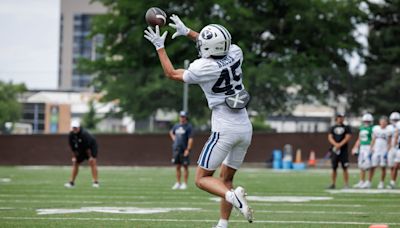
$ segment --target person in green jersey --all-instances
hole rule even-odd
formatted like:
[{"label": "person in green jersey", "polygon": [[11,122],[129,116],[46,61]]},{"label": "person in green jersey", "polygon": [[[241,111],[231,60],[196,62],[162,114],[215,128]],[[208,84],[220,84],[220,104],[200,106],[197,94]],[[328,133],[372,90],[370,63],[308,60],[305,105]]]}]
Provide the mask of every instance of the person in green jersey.
[{"label": "person in green jersey", "polygon": [[362,120],[362,124],[359,129],[359,135],[357,140],[352,150],[352,154],[358,157],[358,166],[360,169],[360,181],[352,187],[356,188],[370,188],[370,184],[369,181],[365,181],[366,172],[371,166],[371,159],[370,146],[372,138],[372,130],[373,116],[368,113],[363,115]]}]

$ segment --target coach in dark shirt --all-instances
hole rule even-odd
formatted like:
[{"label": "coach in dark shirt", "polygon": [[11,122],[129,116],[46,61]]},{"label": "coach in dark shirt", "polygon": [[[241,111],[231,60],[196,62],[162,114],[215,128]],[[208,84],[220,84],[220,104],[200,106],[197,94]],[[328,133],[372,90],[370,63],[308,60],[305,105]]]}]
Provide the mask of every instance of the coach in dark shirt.
[{"label": "coach in dark shirt", "polygon": [[348,143],[351,138],[351,128],[343,123],[345,117],[343,113],[336,113],[335,120],[336,124],[330,128],[330,132],[328,136],[328,140],[331,145],[331,150],[330,148],[331,153],[332,171],[332,182],[328,189],[334,189],[336,185],[336,181],[338,164],[341,163],[343,170],[343,174],[344,178],[345,186],[344,188],[348,188],[348,179],[349,181],[348,170],[349,163],[348,154]]},{"label": "coach in dark shirt", "polygon": [[97,188],[99,187],[97,165],[96,159],[97,155],[97,143],[95,138],[86,130],[81,127],[79,121],[72,121],[71,126],[72,130],[69,134],[69,145],[72,152],[72,173],[70,181],[63,186],[68,187],[66,188],[74,187],[76,178],[79,170],[79,166],[84,160],[88,160],[88,162],[91,168],[93,181],[93,185],[92,186]]},{"label": "coach in dark shirt", "polygon": [[[191,124],[188,121],[188,114],[184,111],[180,111],[179,124],[175,124],[169,133],[171,138],[173,142],[173,154],[172,163],[176,165],[176,183],[172,188],[173,190],[178,189],[184,190],[187,188],[188,172],[189,158],[189,154],[192,148],[193,140],[193,133]],[[184,169],[184,180],[185,181],[181,182],[181,165]]]}]

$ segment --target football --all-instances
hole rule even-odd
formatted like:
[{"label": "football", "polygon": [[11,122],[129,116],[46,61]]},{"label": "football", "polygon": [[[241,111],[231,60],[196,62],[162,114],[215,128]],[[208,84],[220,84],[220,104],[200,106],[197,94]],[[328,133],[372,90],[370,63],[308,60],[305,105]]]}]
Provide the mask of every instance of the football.
[{"label": "football", "polygon": [[153,27],[154,27],[157,25],[160,27],[164,26],[166,24],[167,16],[165,12],[159,8],[157,7],[152,7],[147,10],[145,17],[147,24]]}]

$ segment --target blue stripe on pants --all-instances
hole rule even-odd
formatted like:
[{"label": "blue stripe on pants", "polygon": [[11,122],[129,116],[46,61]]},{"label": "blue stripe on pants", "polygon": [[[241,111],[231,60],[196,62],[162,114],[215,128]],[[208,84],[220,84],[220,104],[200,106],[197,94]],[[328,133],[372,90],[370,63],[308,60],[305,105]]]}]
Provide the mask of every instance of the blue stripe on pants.
[{"label": "blue stripe on pants", "polygon": [[208,156],[205,168],[209,168],[208,165],[209,167],[209,162],[211,155],[211,154],[213,150],[213,149],[217,143],[219,139],[219,133],[217,133],[217,137],[215,142],[212,146],[208,155]]},{"label": "blue stripe on pants", "polygon": [[211,141],[210,141],[206,144],[205,149],[202,154],[201,158],[199,159],[200,163],[200,166],[204,166],[207,155],[209,152],[209,150],[211,146],[214,142],[216,138],[216,132],[213,132],[212,138]]}]

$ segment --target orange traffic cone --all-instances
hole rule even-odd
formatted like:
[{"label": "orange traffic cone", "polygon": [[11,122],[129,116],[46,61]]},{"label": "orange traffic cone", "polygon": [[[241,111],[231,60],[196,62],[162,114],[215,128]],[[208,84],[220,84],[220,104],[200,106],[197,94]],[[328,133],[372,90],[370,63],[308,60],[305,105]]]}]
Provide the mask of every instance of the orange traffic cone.
[{"label": "orange traffic cone", "polygon": [[296,154],[295,164],[296,163],[301,163],[302,162],[301,155],[301,149],[297,149]]},{"label": "orange traffic cone", "polygon": [[315,153],[312,149],[310,152],[308,164],[310,166],[315,166],[316,164],[316,160]]}]

